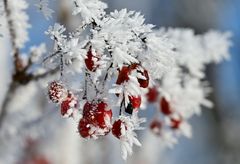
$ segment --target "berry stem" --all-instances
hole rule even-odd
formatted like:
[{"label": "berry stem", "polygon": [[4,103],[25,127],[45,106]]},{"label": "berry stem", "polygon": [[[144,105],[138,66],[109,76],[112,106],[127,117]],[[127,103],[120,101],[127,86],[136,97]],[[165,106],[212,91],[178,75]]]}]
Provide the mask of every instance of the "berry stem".
[{"label": "berry stem", "polygon": [[122,107],[124,103],[124,97],[123,99],[120,106],[119,115],[120,117],[122,114]]}]

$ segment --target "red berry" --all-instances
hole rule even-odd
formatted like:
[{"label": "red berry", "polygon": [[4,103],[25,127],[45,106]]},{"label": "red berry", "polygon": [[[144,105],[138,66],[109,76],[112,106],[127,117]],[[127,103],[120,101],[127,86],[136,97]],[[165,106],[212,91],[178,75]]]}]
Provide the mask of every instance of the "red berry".
[{"label": "red berry", "polygon": [[112,118],[112,110],[107,109],[108,105],[104,102],[96,103],[92,103],[86,102],[83,109],[83,117],[89,121],[89,122],[95,126],[99,126],[101,128],[105,128],[107,127],[106,120],[108,116],[109,120],[110,122]]},{"label": "red berry", "polygon": [[141,74],[143,76],[144,76],[145,79],[138,78],[138,81],[140,85],[140,87],[145,88],[147,88],[149,84],[149,78],[148,71],[141,66],[140,64],[135,63],[130,66],[131,71],[133,70],[137,70],[137,72]]},{"label": "red berry", "polygon": [[96,71],[97,66],[95,65],[95,61],[99,60],[99,58],[95,57],[92,52],[91,47],[87,53],[86,59],[85,60],[85,64],[88,69],[89,70],[93,72]]},{"label": "red berry", "polygon": [[125,128],[126,131],[127,129],[126,125],[121,121],[123,120],[118,119],[120,120],[116,120],[113,125],[112,128],[112,134],[119,139],[120,139],[121,135],[122,137],[122,133],[121,130],[122,132],[122,127],[126,127]]},{"label": "red berry", "polygon": [[147,88],[149,84],[149,78],[148,71],[144,69],[144,72],[141,72],[142,76],[146,77],[144,78],[146,79],[142,79],[138,78],[138,81],[140,85],[140,87],[145,88]]},{"label": "red berry", "polygon": [[136,96],[138,97],[133,96],[129,96],[129,100],[132,105],[133,108],[135,109],[140,107],[141,105],[141,96]]},{"label": "red berry", "polygon": [[156,120],[156,119],[152,121],[150,125],[150,128],[153,133],[157,135],[160,135],[162,126],[162,122],[158,120]]},{"label": "red berry", "polygon": [[83,118],[85,118],[89,120],[93,117],[93,114],[94,110],[93,109],[94,105],[88,102],[86,102],[83,108]]},{"label": "red berry", "polygon": [[160,102],[161,112],[166,115],[168,115],[172,114],[172,111],[169,103],[164,97],[160,99],[162,100]]},{"label": "red berry", "polygon": [[182,122],[182,119],[180,118],[178,119],[172,118],[170,119],[171,123],[171,128],[174,129],[178,129],[180,126]]},{"label": "red berry", "polygon": [[91,138],[90,132],[89,134],[90,129],[89,125],[90,125],[87,119],[83,118],[81,119],[80,120],[80,121],[78,125],[78,130],[80,134],[83,138],[86,138],[90,136]]},{"label": "red berry", "polygon": [[106,120],[107,119],[109,119],[109,124],[112,118],[112,111],[110,110],[106,110],[107,104],[106,104],[102,102],[99,104],[98,105],[95,115],[97,127],[98,125],[100,128],[104,128],[107,127]]},{"label": "red berry", "polygon": [[119,72],[118,77],[116,83],[117,84],[119,85],[123,83],[128,81],[129,80],[130,68],[126,66],[123,66],[121,70]]},{"label": "red berry", "polygon": [[68,95],[67,90],[63,85],[61,82],[54,81],[50,83],[48,87],[48,91],[49,99],[54,103],[58,103],[63,101],[67,96]]},{"label": "red berry", "polygon": [[157,100],[159,93],[156,87],[151,87],[153,88],[149,88],[148,91],[147,96],[146,94],[148,101],[148,102],[152,103],[157,101]]},{"label": "red berry", "polygon": [[129,75],[133,70],[137,70],[137,72],[142,73],[140,74],[146,78],[144,79],[142,79],[138,78],[138,83],[139,81],[140,87],[146,88],[147,86],[148,88],[149,82],[149,76],[147,70],[143,69],[139,64],[135,63],[131,65],[127,67],[128,66],[123,66],[121,70],[120,69],[118,77],[116,83],[116,84],[120,85],[121,84],[128,81],[129,79]]},{"label": "red berry", "polygon": [[132,96],[129,96],[129,104],[128,104],[126,109],[125,107],[125,112],[129,114],[132,114],[134,109],[136,109],[140,107],[141,103],[141,96],[136,97]]},{"label": "red berry", "polygon": [[61,113],[63,116],[67,114],[69,109],[74,108],[78,107],[77,106],[77,102],[76,98],[72,93],[68,93],[68,97],[63,101],[62,100],[61,107]]}]

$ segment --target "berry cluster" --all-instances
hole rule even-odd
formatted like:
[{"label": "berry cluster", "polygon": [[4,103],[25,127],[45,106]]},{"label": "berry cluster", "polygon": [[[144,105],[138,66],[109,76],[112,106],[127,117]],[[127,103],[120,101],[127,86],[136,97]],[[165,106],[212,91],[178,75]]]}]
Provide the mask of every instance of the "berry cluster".
[{"label": "berry cluster", "polygon": [[161,130],[162,132],[163,125],[166,125],[173,130],[175,130],[179,129],[181,124],[183,121],[183,119],[180,114],[173,109],[169,101],[166,97],[160,95],[157,89],[157,87],[151,87],[153,88],[149,88],[147,95],[146,94],[148,102],[151,103],[160,102],[158,103],[159,109],[159,113],[161,113],[163,117],[165,117],[167,121],[167,123],[163,121],[162,121],[158,118],[154,118],[150,124],[150,128],[153,133],[159,136],[161,135]]},{"label": "berry cluster", "polygon": [[[149,84],[149,78],[148,71],[141,66],[140,64],[135,63],[128,66],[123,66],[120,70],[119,68],[118,73],[119,71],[116,83],[117,85],[121,85],[128,82],[130,80],[130,76],[134,76],[135,75],[139,84],[139,87],[142,88],[147,88]],[[128,95],[128,100],[130,101],[126,104],[125,105],[125,112],[129,114],[132,114],[134,110],[140,108],[142,99],[141,96],[142,95]],[[117,94],[115,95],[119,96],[119,94]],[[123,101],[125,102],[124,99]],[[125,94],[124,92],[123,94]]]},{"label": "berry cluster", "polygon": [[[83,97],[77,97],[60,81],[54,81],[50,83],[48,92],[50,100],[55,103],[60,104],[61,110],[61,115],[69,117],[74,117],[74,114],[80,113],[81,117],[78,123],[78,131],[81,137],[89,139],[91,138],[96,139],[101,136],[105,136],[111,132],[115,137],[131,146],[133,145],[133,140],[136,141],[135,144],[140,145],[141,144],[132,138],[136,137],[134,132],[139,126],[139,122],[133,122],[131,115],[136,115],[136,114],[141,106],[143,101],[147,100],[148,103],[157,104],[158,109],[158,114],[161,114],[160,118],[154,118],[150,124],[151,131],[158,136],[162,135],[164,126],[170,129],[175,130],[179,129],[183,121],[183,119],[180,114],[173,109],[169,101],[166,97],[161,95],[158,89],[159,87],[151,81],[147,70],[139,63],[131,63],[133,64],[124,65],[115,69],[117,75],[115,85],[124,88],[118,92],[114,92],[116,97],[119,99],[119,115],[114,119],[111,105],[109,105],[107,99],[98,95],[98,87],[95,87],[96,93],[96,98],[92,99],[89,99],[86,90]],[[99,56],[90,45],[84,61],[85,63],[86,73],[88,74],[89,78],[96,73],[100,66],[98,62],[102,59]],[[133,85],[133,91],[136,87],[141,92],[129,92],[126,88]],[[96,85],[90,80],[87,84]],[[83,104],[82,109],[78,104]],[[166,119],[161,120],[162,117]],[[106,75],[108,75],[108,71]]]},{"label": "berry cluster", "polygon": [[59,81],[54,81],[50,83],[48,87],[48,92],[49,98],[53,103],[60,104],[61,112],[62,116],[67,117],[73,116],[74,113],[77,112],[77,108],[78,104],[77,102],[77,98],[71,91],[67,90],[63,83]]},{"label": "berry cluster", "polygon": [[[113,116],[112,111],[105,100],[101,99],[91,100],[92,101],[87,100],[86,96],[80,99],[76,96],[60,81],[54,81],[49,84],[48,91],[49,98],[53,103],[60,104],[61,114],[67,117],[74,117],[74,113],[80,112],[83,117],[79,120],[78,129],[80,136],[84,138],[97,138],[100,136],[106,136],[111,130],[113,135],[119,139],[123,136],[123,131],[135,129],[127,126],[128,122],[126,118],[117,118],[115,122],[112,123]],[[130,76],[135,76],[138,82],[139,88],[147,88],[149,84],[149,78],[148,71],[139,64],[135,63],[134,64],[122,66],[122,68],[117,69],[118,74],[116,82],[117,85],[124,85],[130,80]],[[127,95],[127,98],[122,96],[122,103],[120,107],[120,111],[119,115],[122,116],[122,107],[126,113],[131,115],[133,112],[137,112],[137,110],[141,105],[141,95]],[[85,59],[86,72],[94,72],[98,69],[99,65],[97,63],[100,59],[90,46]],[[83,109],[79,109],[80,101],[84,101]],[[116,93],[116,96],[119,97],[119,93]],[[128,99],[127,101],[124,99]],[[124,103],[127,102],[127,104]]]}]

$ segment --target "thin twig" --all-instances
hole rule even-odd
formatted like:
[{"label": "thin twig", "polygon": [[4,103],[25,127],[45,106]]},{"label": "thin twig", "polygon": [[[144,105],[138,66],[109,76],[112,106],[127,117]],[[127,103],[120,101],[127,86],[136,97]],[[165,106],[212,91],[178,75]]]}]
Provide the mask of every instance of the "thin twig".
[{"label": "thin twig", "polygon": [[32,76],[32,77],[29,81],[29,82],[33,80],[36,81],[43,78],[47,77],[48,75],[52,75],[58,72],[59,70],[59,68],[57,67],[44,73]]},{"label": "thin twig", "polygon": [[120,106],[119,114],[121,117],[122,113],[122,107],[124,104],[124,97],[123,99]]}]

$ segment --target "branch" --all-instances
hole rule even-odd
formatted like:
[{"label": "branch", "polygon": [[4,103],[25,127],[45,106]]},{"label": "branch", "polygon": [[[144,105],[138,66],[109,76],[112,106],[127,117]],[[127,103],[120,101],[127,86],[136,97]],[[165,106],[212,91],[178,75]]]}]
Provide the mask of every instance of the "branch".
[{"label": "branch", "polygon": [[32,81],[36,81],[40,79],[42,79],[48,76],[48,75],[52,75],[56,73],[59,69],[57,66],[56,68],[44,73],[38,75],[26,74],[25,72],[21,72],[14,74],[12,79],[13,79],[9,86],[8,90],[2,104],[0,114],[0,129],[1,129],[5,118],[7,114],[7,107],[11,100],[12,94],[13,96],[15,92],[19,86],[27,85],[28,83]]},{"label": "branch", "polygon": [[10,19],[11,11],[8,7],[8,0],[3,0],[4,4],[5,14],[6,12],[6,17],[9,29],[10,37],[10,39],[12,46],[14,58],[14,61],[15,71],[19,70],[21,67],[21,61],[19,55],[19,49],[16,44],[15,42],[16,38],[16,31],[14,29],[13,25],[13,21]]},{"label": "branch", "polygon": [[33,80],[34,81],[38,81],[36,80],[42,79],[50,75],[53,75],[59,71],[59,67],[57,67],[53,69],[48,71],[49,72],[47,72],[40,74],[32,76],[32,77],[29,81],[29,82]]}]

